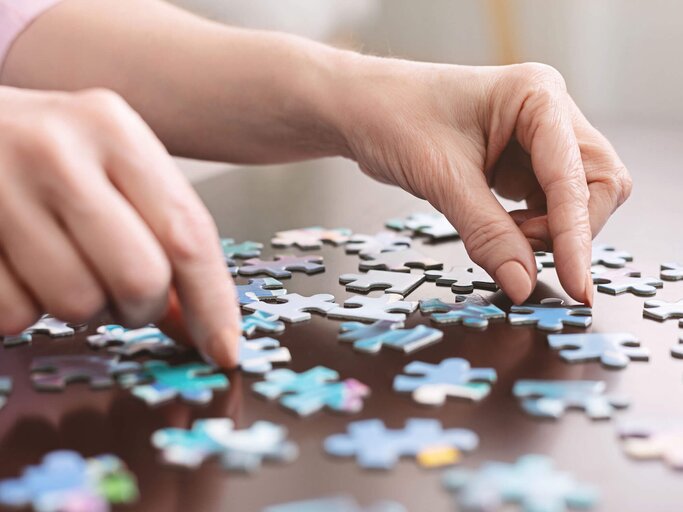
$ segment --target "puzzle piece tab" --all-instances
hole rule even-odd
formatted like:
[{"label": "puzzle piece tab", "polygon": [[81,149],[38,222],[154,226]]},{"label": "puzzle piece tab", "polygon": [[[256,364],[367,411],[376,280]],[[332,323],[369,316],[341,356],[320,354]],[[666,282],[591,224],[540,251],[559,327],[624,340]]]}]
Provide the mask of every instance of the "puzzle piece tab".
[{"label": "puzzle piece tab", "polygon": [[459,235],[457,231],[443,214],[438,213],[415,213],[410,215],[405,219],[390,219],[386,224],[387,227],[398,230],[408,229],[418,234],[426,235],[436,240],[458,237]]},{"label": "puzzle piece tab", "polygon": [[87,341],[91,347],[99,348],[107,347],[110,352],[126,356],[134,356],[146,352],[159,357],[169,356],[178,353],[181,349],[176,342],[154,326],[149,326],[137,329],[128,329],[114,323],[98,327],[97,334],[88,336]]},{"label": "puzzle piece tab", "polygon": [[[438,419],[407,419],[404,430],[388,430],[380,419],[374,419],[352,422],[347,427],[347,433],[332,435],[325,440],[324,447],[328,454],[340,457],[356,457],[358,463],[361,467],[371,469],[392,469],[402,456],[414,456],[422,463],[434,461],[450,463],[456,461],[460,452],[474,450],[478,444],[478,436],[469,429],[444,429]],[[451,457],[435,457],[437,453],[453,455]]]},{"label": "puzzle piece tab", "polygon": [[594,270],[592,274],[594,283],[598,285],[597,290],[601,292],[615,295],[627,292],[640,296],[652,296],[656,294],[657,288],[662,288],[663,282],[658,278],[646,276],[641,276],[641,272],[635,269],[624,267],[625,268],[614,269],[603,271]]},{"label": "puzzle piece tab", "polygon": [[114,377],[126,373],[140,371],[140,364],[133,362],[120,362],[116,356],[89,355],[63,355],[61,356],[45,356],[35,358],[31,366],[31,379],[36,390],[53,391],[63,390],[70,383],[80,381],[87,381],[94,390],[112,386],[114,382]]},{"label": "puzzle piece tab", "polygon": [[285,363],[291,361],[291,355],[289,351],[286,347],[281,347],[279,341],[275,339],[267,337],[252,339],[241,337],[239,344],[239,366],[243,372],[255,374],[263,374],[273,369],[273,363]]},{"label": "puzzle piece tab", "polygon": [[356,234],[351,237],[345,247],[347,253],[352,254],[358,254],[362,257],[367,257],[376,254],[409,248],[413,241],[408,237],[399,235],[389,231],[382,231],[372,235]]},{"label": "puzzle piece tab", "polygon": [[678,470],[683,469],[683,421],[679,418],[652,418],[654,419],[630,420],[620,421],[618,428],[618,432],[623,442],[624,451],[631,457],[639,459],[662,459],[670,468]]},{"label": "puzzle piece tab", "polygon": [[632,261],[633,259],[632,255],[625,251],[620,251],[611,246],[604,244],[595,244],[592,249],[592,256],[591,265],[601,265],[612,268],[620,268],[626,265],[626,263]]},{"label": "puzzle piece tab", "polygon": [[295,245],[303,250],[318,249],[322,247],[322,243],[325,242],[335,245],[345,244],[351,235],[351,230],[344,228],[327,229],[320,227],[303,228],[277,232],[271,243],[274,247],[281,248],[287,248]]},{"label": "puzzle piece tab", "polygon": [[574,380],[520,380],[515,383],[513,391],[514,396],[520,399],[523,408],[529,415],[556,419],[562,417],[568,408],[583,409],[591,419],[609,419],[615,409],[626,408],[629,404],[629,400],[623,397],[605,395],[606,386],[604,381]]},{"label": "puzzle piece tab", "polygon": [[323,258],[319,256],[298,256],[276,255],[274,260],[263,260],[256,258],[245,260],[243,266],[239,268],[239,275],[250,276],[260,274],[265,274],[275,278],[291,278],[293,271],[303,272],[307,274],[319,273],[324,271]]},{"label": "puzzle piece tab", "polygon": [[542,251],[536,251],[534,255],[538,272],[541,272],[543,268],[551,268],[555,266],[554,257],[553,253]]},{"label": "puzzle piece tab", "polygon": [[[668,302],[661,300],[647,300],[644,305],[643,316],[651,318],[660,321],[664,321],[670,319],[683,319],[683,299],[681,299],[676,302]],[[683,320],[679,323],[683,328]]]},{"label": "puzzle piece tab", "polygon": [[649,350],[640,346],[640,342],[631,333],[582,333],[580,334],[558,334],[548,335],[548,343],[554,349],[560,349],[560,357],[568,362],[581,362],[599,360],[603,365],[613,368],[625,368],[631,360],[649,360]]},{"label": "puzzle piece tab", "polygon": [[461,324],[467,327],[476,328],[484,328],[488,326],[489,320],[501,319],[505,317],[505,312],[478,294],[467,296],[457,295],[455,303],[448,304],[438,299],[425,299],[420,301],[420,311],[424,314],[431,314],[430,318],[435,322],[439,324]]},{"label": "puzzle piece tab", "polygon": [[58,319],[50,315],[43,315],[38,321],[17,335],[6,336],[2,337],[3,345],[8,347],[31,342],[33,335],[38,334],[46,335],[55,338],[73,336],[76,332],[73,325]]},{"label": "puzzle piece tab", "polygon": [[475,288],[496,291],[498,287],[494,280],[482,269],[478,267],[470,265],[471,266],[455,266],[446,272],[439,270],[427,270],[424,274],[428,280],[435,281],[437,285],[450,286],[454,293],[472,293]]},{"label": "puzzle piece tab", "polygon": [[265,508],[262,512],[407,512],[406,508],[396,502],[382,501],[376,502],[368,507],[361,507],[354,498],[346,496],[329,497],[320,498],[274,505]]},{"label": "puzzle piece tab", "polygon": [[443,267],[443,263],[425,255],[413,249],[405,249],[389,252],[379,253],[369,255],[360,261],[359,266],[359,270],[373,270],[373,269],[397,272],[410,272],[410,268],[433,269],[439,269]]},{"label": "puzzle piece tab", "polygon": [[399,322],[379,321],[369,326],[356,322],[346,322],[341,324],[339,340],[353,343],[353,348],[359,351],[369,353],[378,353],[383,346],[402,351],[407,354],[415,351],[440,341],[443,337],[443,331],[422,325],[407,329],[398,328],[403,324]]},{"label": "puzzle piece tab", "polygon": [[372,270],[362,274],[344,274],[339,277],[340,284],[346,284],[346,290],[364,293],[369,292],[374,289],[383,289],[387,293],[395,293],[406,296],[421,284],[425,279],[425,275],[397,272],[376,270]]},{"label": "puzzle piece tab", "polygon": [[324,315],[338,307],[338,303],[334,303],[334,296],[329,294],[318,294],[310,296],[303,296],[295,293],[291,293],[278,297],[276,302],[269,303],[261,302],[255,302],[245,305],[244,308],[250,311],[260,311],[275,316],[279,319],[294,323],[309,320],[311,317],[311,311]]},{"label": "puzzle piece tab", "polygon": [[414,361],[408,364],[403,370],[406,375],[399,375],[394,378],[393,389],[398,392],[412,392],[412,397],[416,402],[426,405],[442,405],[448,396],[464,398],[479,401],[489,394],[492,383],[496,381],[497,377],[496,371],[491,368],[471,368],[467,360],[460,358],[448,358],[437,364],[432,364],[420,361]]},{"label": "puzzle piece tab", "polygon": [[371,322],[369,321],[387,320],[393,322],[403,322],[406,318],[406,314],[413,312],[417,309],[418,303],[413,301],[405,301],[400,295],[386,293],[378,297],[372,297],[356,295],[346,300],[343,307],[338,306],[326,313],[329,318],[338,318]]},{"label": "puzzle piece tab", "polygon": [[221,245],[224,257],[231,259],[235,258],[244,259],[259,257],[263,248],[263,244],[251,241],[247,241],[237,244],[233,238],[221,238]]},{"label": "puzzle piece tab", "polygon": [[511,306],[508,321],[514,325],[521,325],[532,324],[536,325],[538,329],[548,331],[560,331],[566,326],[573,326],[586,328],[592,324],[592,312],[591,308],[583,305],[563,306],[563,300],[555,298],[548,298],[542,300],[540,304],[526,304],[519,306]]},{"label": "puzzle piece tab", "polygon": [[283,288],[283,284],[275,278],[258,278],[256,279],[250,279],[248,285],[236,285],[236,289],[239,302],[241,306],[261,300],[269,300],[286,294],[287,290]]},{"label": "puzzle piece tab", "polygon": [[261,332],[275,334],[282,333],[285,329],[285,324],[278,320],[278,315],[269,314],[262,311],[257,311],[250,315],[242,315],[242,333],[246,336],[250,336],[257,330]]},{"label": "puzzle piece tab", "polygon": [[664,280],[671,281],[677,281],[683,279],[683,264],[675,262],[668,262],[670,263],[665,263],[660,266],[660,278]]}]

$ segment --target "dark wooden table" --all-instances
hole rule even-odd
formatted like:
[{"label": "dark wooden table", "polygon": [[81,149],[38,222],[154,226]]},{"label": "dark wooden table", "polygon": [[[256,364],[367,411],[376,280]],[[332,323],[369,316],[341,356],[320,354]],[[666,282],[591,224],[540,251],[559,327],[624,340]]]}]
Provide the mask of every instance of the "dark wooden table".
[{"label": "dark wooden table", "polygon": [[[256,511],[272,503],[349,492],[365,505],[379,499],[397,500],[413,511],[454,510],[454,501],[440,486],[441,470],[422,470],[412,459],[402,460],[392,472],[362,471],[353,460],[331,459],[321,449],[325,436],[344,431],[349,421],[378,417],[396,429],[409,417],[438,418],[447,427],[469,427],[480,435],[480,448],[463,460],[466,466],[475,467],[488,458],[509,461],[529,452],[551,455],[559,467],[601,487],[602,499],[598,510],[625,512],[646,510],[679,511],[683,492],[683,477],[658,462],[634,462],[623,453],[612,421],[591,422],[582,412],[572,412],[559,421],[537,421],[523,413],[511,393],[512,384],[519,378],[604,379],[612,392],[630,395],[633,406],[615,417],[650,415],[683,416],[683,363],[668,355],[679,334],[676,322],[659,323],[641,318],[643,298],[597,294],[592,332],[629,331],[639,337],[652,354],[650,362],[634,362],[622,371],[608,371],[596,363],[567,365],[547,346],[546,335],[532,327],[495,323],[482,332],[446,325],[444,341],[408,356],[387,349],[376,355],[361,354],[337,340],[339,322],[314,315],[313,320],[288,327],[278,339],[292,352],[291,370],[300,371],[322,364],[370,385],[372,393],[361,413],[350,417],[323,412],[300,419],[277,405],[255,397],[250,386],[259,379],[239,374],[231,375],[231,389],[218,393],[209,406],[195,407],[177,402],[153,409],[121,389],[94,392],[81,384],[70,385],[64,393],[38,393],[31,388],[27,369],[35,355],[89,352],[82,337],[53,341],[37,336],[32,345],[0,350],[0,374],[14,377],[15,389],[0,416],[0,478],[16,475],[24,465],[37,462],[49,449],[70,448],[89,456],[109,451],[123,458],[138,478],[142,495],[138,504],[120,510],[166,511]],[[351,228],[354,232],[371,233],[381,229],[385,219],[427,209],[427,205],[394,188],[376,184],[356,171],[353,164],[336,159],[295,166],[234,171],[202,183],[197,187],[218,222],[222,236],[268,242],[276,230],[313,225]],[[193,472],[163,466],[150,442],[151,432],[166,426],[189,426],[196,417],[232,417],[241,428],[263,418],[286,426],[302,451],[297,462],[287,465],[266,465],[257,475],[249,476],[225,473],[214,461]],[[600,239],[633,252],[636,265],[652,274],[659,262],[682,257],[677,226],[683,212],[680,175],[668,160],[661,168],[637,174],[634,200],[614,219]],[[499,378],[490,396],[479,403],[451,399],[441,408],[425,408],[391,390],[392,379],[411,360],[437,361],[454,356],[467,358],[475,367],[495,367]],[[306,294],[331,292],[340,303],[350,295],[338,281],[340,273],[357,271],[358,256],[344,254],[343,248],[325,247],[319,253],[325,258],[326,272],[312,276],[297,274],[285,283],[289,291]],[[418,239],[417,248],[452,265],[468,261],[461,241],[433,244]],[[532,300],[564,296],[552,269],[543,271]],[[426,282],[408,297],[412,300],[430,297],[452,300],[450,289]],[[656,296],[672,301],[683,297],[683,282],[667,284]],[[511,305],[502,294],[483,292],[504,309]],[[410,315],[407,326],[429,322],[419,312]],[[265,257],[277,253],[267,245]]]}]

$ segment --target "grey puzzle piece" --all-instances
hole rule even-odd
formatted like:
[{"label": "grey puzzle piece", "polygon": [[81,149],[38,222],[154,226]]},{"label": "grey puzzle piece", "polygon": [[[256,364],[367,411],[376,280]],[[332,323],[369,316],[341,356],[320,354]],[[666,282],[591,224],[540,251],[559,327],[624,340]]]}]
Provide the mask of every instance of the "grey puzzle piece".
[{"label": "grey puzzle piece", "polygon": [[370,270],[374,269],[398,272],[410,272],[410,268],[437,269],[442,268],[442,263],[413,249],[406,249],[397,251],[380,253],[371,255],[365,259],[360,261],[359,266],[360,270]]},{"label": "grey puzzle piece", "polygon": [[250,279],[248,284],[244,285],[236,285],[236,290],[239,302],[242,306],[255,301],[272,299],[286,294],[287,290],[283,288],[283,284],[275,278],[259,278],[257,279]]},{"label": "grey puzzle piece", "polygon": [[241,337],[239,343],[239,366],[245,373],[259,374],[263,374],[273,369],[273,363],[285,363],[291,361],[291,355],[289,351],[286,347],[281,347],[279,341],[272,338],[267,337],[252,339],[248,339]]},{"label": "grey puzzle piece", "polygon": [[379,297],[372,297],[355,295],[344,302],[344,307],[338,306],[328,312],[327,316],[331,318],[337,318],[353,320],[366,321],[386,320],[396,322],[401,322],[406,319],[406,315],[414,311],[418,307],[418,302],[408,301],[404,301],[400,295],[396,294],[385,294]]},{"label": "grey puzzle piece", "polygon": [[443,214],[438,213],[415,213],[410,215],[405,219],[391,219],[386,224],[387,227],[398,230],[407,229],[411,230],[417,234],[427,235],[435,240],[451,238],[460,236],[457,231]]},{"label": "grey puzzle piece", "polygon": [[396,293],[405,296],[419,286],[425,279],[425,275],[377,270],[372,270],[362,274],[344,274],[339,277],[340,284],[346,284],[346,289],[350,291],[361,292],[368,292],[374,289],[382,289],[389,293]]},{"label": "grey puzzle piece", "polygon": [[53,338],[58,338],[71,336],[75,334],[75,330],[73,325],[46,314],[41,317],[38,321],[23,331],[19,334],[2,337],[3,345],[8,347],[31,342],[34,334],[41,334],[49,336]]},{"label": "grey puzzle piece", "polygon": [[[664,321],[670,319],[679,319],[683,318],[683,298],[676,302],[668,302],[661,300],[647,300],[644,305],[643,315],[650,318],[660,321]],[[680,325],[683,327],[683,320]]]},{"label": "grey puzzle piece", "polygon": [[319,256],[312,255],[308,256],[298,256],[276,255],[274,260],[263,260],[256,258],[249,259],[245,261],[243,266],[238,269],[240,275],[250,276],[260,274],[265,274],[275,278],[290,278],[293,271],[303,272],[307,274],[312,274],[324,271],[323,258]]},{"label": "grey puzzle piece", "polygon": [[399,235],[390,231],[381,231],[374,235],[356,234],[350,238],[345,247],[347,253],[352,254],[358,254],[362,257],[367,257],[376,254],[399,250],[403,250],[410,247],[412,243],[411,238]]},{"label": "grey puzzle piece", "polygon": [[518,325],[535,324],[538,329],[549,331],[558,331],[563,329],[567,325],[586,328],[592,324],[592,312],[591,308],[581,305],[567,306],[563,306],[563,300],[555,298],[548,298],[542,300],[540,304],[526,304],[519,306],[512,306],[508,318],[509,322],[514,325]]},{"label": "grey puzzle piece", "polygon": [[45,356],[35,358],[31,366],[31,379],[36,389],[48,391],[63,390],[69,383],[79,381],[88,381],[93,389],[98,389],[113,386],[115,376],[125,373],[136,372],[140,370],[140,364],[133,362],[120,362],[116,356],[86,355],[64,355],[62,356]]},{"label": "grey puzzle piece", "polygon": [[278,297],[276,302],[267,303],[263,302],[255,302],[245,305],[244,308],[250,311],[261,311],[272,315],[276,315],[278,319],[294,323],[309,320],[311,317],[310,311],[316,312],[325,315],[339,306],[334,301],[334,296],[330,294],[318,294],[310,296],[303,296],[295,293],[291,293]]},{"label": "grey puzzle piece", "polygon": [[440,324],[461,324],[467,327],[476,328],[484,328],[488,326],[490,320],[505,318],[505,312],[478,294],[474,294],[467,296],[459,295],[455,297],[456,303],[446,303],[438,299],[430,299],[420,300],[420,309],[422,313],[431,314],[431,320]]},{"label": "grey puzzle piece", "polygon": [[480,267],[470,265],[468,266],[458,266],[452,267],[449,271],[433,270],[429,270],[425,271],[425,275],[428,280],[435,281],[437,285],[451,286],[453,293],[471,293],[475,288],[496,291],[498,287],[494,280]]},{"label": "grey puzzle piece", "polygon": [[656,289],[663,287],[663,282],[658,278],[646,276],[641,276],[641,271],[627,267],[616,269],[612,269],[603,271],[594,269],[592,274],[594,283],[598,285],[597,290],[601,292],[615,295],[627,292],[640,296],[652,296],[656,294]]},{"label": "grey puzzle piece", "polygon": [[612,268],[620,268],[626,265],[626,263],[634,260],[629,252],[616,250],[615,248],[606,244],[597,244],[592,246],[592,265],[596,265],[600,264]]},{"label": "grey puzzle piece", "polygon": [[548,336],[549,345],[554,349],[560,349],[560,355],[566,362],[580,362],[598,360],[604,365],[613,368],[625,368],[631,360],[649,360],[649,351],[641,346],[636,337],[629,333],[582,333],[580,334],[554,334]]},{"label": "grey puzzle piece", "polygon": [[274,247],[283,248],[291,247],[295,245],[303,250],[318,249],[322,247],[322,243],[325,242],[335,245],[345,244],[351,235],[351,230],[344,228],[340,228],[328,229],[320,227],[309,227],[277,232],[271,243]]},{"label": "grey puzzle piece", "polygon": [[670,263],[665,263],[660,266],[660,278],[669,281],[677,281],[683,279],[683,264],[675,262],[668,262]]}]

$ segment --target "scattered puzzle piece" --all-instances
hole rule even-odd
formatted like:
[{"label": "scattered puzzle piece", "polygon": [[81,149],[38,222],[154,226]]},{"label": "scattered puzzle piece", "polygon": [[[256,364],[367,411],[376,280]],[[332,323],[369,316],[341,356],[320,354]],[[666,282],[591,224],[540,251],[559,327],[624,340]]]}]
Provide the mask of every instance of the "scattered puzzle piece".
[{"label": "scattered puzzle piece", "polygon": [[418,303],[411,301],[404,301],[400,295],[396,294],[384,294],[378,297],[372,297],[356,295],[346,300],[343,307],[339,306],[327,312],[328,317],[364,321],[369,321],[386,320],[394,322],[400,322],[406,320],[406,314],[413,312],[417,307]]},{"label": "scattered puzzle piece", "polygon": [[284,427],[265,421],[255,422],[249,429],[235,430],[232,420],[224,418],[195,420],[192,430],[169,428],[158,430],[152,435],[152,444],[162,451],[162,457],[166,463],[193,468],[199,467],[207,458],[218,456],[224,469],[248,472],[257,471],[261,466],[263,461],[290,462],[298,456],[297,445],[287,440],[287,432]]},{"label": "scattered puzzle piece", "polygon": [[367,386],[355,379],[347,379],[339,382],[339,373],[323,366],[318,366],[301,373],[297,373],[287,369],[279,369],[268,372],[265,376],[265,381],[255,383],[252,387],[256,393],[269,399],[280,398],[280,402],[284,407],[293,411],[301,416],[308,416],[326,407],[337,412],[356,413],[363,408],[363,398],[367,397],[370,391]]},{"label": "scattered puzzle piece", "polygon": [[47,391],[63,390],[70,382],[85,381],[90,383],[91,388],[98,389],[109,387],[114,384],[114,377],[121,374],[138,371],[141,366],[136,362],[120,362],[116,356],[88,355],[63,355],[61,356],[45,356],[35,358],[31,366],[31,379],[36,389]]},{"label": "scattered puzzle piece", "polygon": [[439,213],[415,213],[410,215],[405,219],[390,219],[386,224],[387,227],[398,230],[409,229],[417,234],[421,234],[429,236],[435,240],[457,237],[459,236],[457,231],[443,214]]},{"label": "scattered puzzle piece", "polygon": [[629,404],[629,400],[623,397],[605,395],[606,386],[604,381],[574,380],[520,380],[515,383],[513,390],[514,396],[520,399],[523,409],[530,415],[557,419],[563,416],[567,409],[572,408],[583,409],[591,419],[609,419],[615,409],[626,408]]},{"label": "scattered puzzle piece", "polygon": [[101,326],[97,330],[97,334],[88,336],[87,341],[91,347],[100,348],[107,347],[110,352],[126,356],[134,356],[147,351],[152,355],[162,357],[172,355],[182,350],[174,341],[154,326],[149,326],[137,329],[127,329],[120,325],[110,324]]},{"label": "scattered puzzle piece", "polygon": [[361,507],[354,498],[346,496],[329,497],[320,498],[274,505],[265,508],[262,512],[407,512],[406,508],[396,502],[384,501],[375,502],[368,507]]},{"label": "scattered puzzle piece", "polygon": [[420,301],[420,309],[423,314],[431,314],[430,318],[435,322],[441,324],[461,324],[467,327],[476,328],[483,328],[487,327],[490,319],[500,319],[505,318],[505,312],[478,294],[474,294],[469,296],[456,296],[456,302],[451,304],[445,303],[439,299],[425,299]]},{"label": "scattered puzzle piece", "polygon": [[378,353],[383,346],[410,353],[440,341],[443,337],[443,331],[422,325],[409,329],[401,329],[401,322],[379,321],[368,326],[358,322],[343,322],[340,327],[341,333],[339,337],[339,341],[353,342],[353,348],[359,351],[369,353]]},{"label": "scattered puzzle piece", "polygon": [[255,302],[245,305],[244,308],[250,311],[261,311],[275,316],[279,319],[294,323],[309,320],[311,317],[310,311],[316,312],[324,315],[339,306],[334,301],[334,296],[329,294],[318,294],[310,296],[303,296],[295,293],[291,293],[277,297],[277,302],[268,303],[262,302]]},{"label": "scattered puzzle piece", "polygon": [[518,325],[535,324],[538,329],[549,331],[557,331],[561,330],[566,326],[587,327],[591,325],[592,321],[592,312],[591,308],[583,305],[563,306],[563,300],[555,298],[548,298],[542,300],[540,304],[526,304],[519,306],[512,306],[507,320],[514,325]]},{"label": "scattered puzzle piece", "polygon": [[236,277],[237,276],[239,271],[239,267],[234,259],[230,258],[225,258],[225,263],[227,267],[229,273],[232,277]]},{"label": "scattered puzzle piece", "polygon": [[671,355],[674,357],[679,358],[683,358],[683,336],[680,336],[679,339],[678,344],[674,345],[671,349]]},{"label": "scattered puzzle piece", "polygon": [[660,278],[669,281],[677,281],[683,279],[683,264],[675,262],[671,262],[669,263],[665,263],[660,266]]},{"label": "scattered puzzle piece", "polygon": [[53,338],[67,337],[75,334],[75,330],[72,325],[56,318],[50,315],[43,315],[37,322],[20,333],[20,334],[2,337],[3,345],[8,347],[31,342],[33,334],[41,334],[49,336]]},{"label": "scattered puzzle piece", "polygon": [[273,363],[285,363],[291,361],[291,355],[289,351],[286,347],[280,347],[280,343],[275,339],[267,337],[248,340],[242,336],[239,346],[239,365],[242,370],[247,373],[258,374],[263,374],[273,369]]},{"label": "scattered puzzle piece", "polygon": [[646,276],[641,276],[641,272],[631,268],[625,267],[618,269],[614,269],[603,271],[593,270],[593,282],[598,285],[597,290],[601,292],[615,295],[627,292],[640,296],[652,296],[656,294],[657,288],[663,287],[663,282],[657,278]]},{"label": "scattered puzzle piece", "polygon": [[661,300],[647,300],[644,305],[643,315],[656,320],[663,321],[670,319],[678,319],[683,318],[683,298],[674,303]]},{"label": "scattered puzzle piece", "polygon": [[213,390],[224,390],[230,386],[226,376],[215,372],[215,368],[206,364],[195,362],[171,366],[165,361],[150,360],[144,363],[142,371],[136,374],[128,374],[121,377],[120,382],[125,387],[132,387],[132,394],[150,405],[156,405],[173,400],[179,396],[185,401],[196,404],[205,404],[210,402],[213,397]]},{"label": "scattered puzzle piece", "polygon": [[412,240],[408,237],[399,235],[389,231],[382,231],[372,235],[356,234],[351,237],[345,247],[347,253],[354,254],[358,254],[362,257],[367,257],[376,254],[406,249],[411,246]]},{"label": "scattered puzzle piece", "polygon": [[534,255],[538,272],[541,272],[543,268],[550,268],[555,267],[554,257],[553,253],[541,251],[536,251]]},{"label": "scattered puzzle piece", "polygon": [[607,267],[614,268],[619,268],[625,266],[627,262],[629,262],[633,260],[632,256],[626,251],[617,251],[614,247],[604,244],[598,244],[593,246],[592,251],[592,265],[596,265],[600,264]]},{"label": "scattered puzzle piece", "polygon": [[275,278],[291,278],[293,271],[303,272],[307,274],[312,274],[324,271],[323,258],[319,256],[298,256],[276,255],[274,260],[263,260],[256,258],[245,260],[243,266],[239,268],[239,275],[250,276],[260,274],[265,274]]},{"label": "scattered puzzle piece", "polygon": [[396,251],[373,254],[368,256],[360,261],[359,266],[359,270],[370,270],[374,269],[391,271],[396,272],[410,272],[410,268],[437,269],[444,267],[442,263],[413,249],[405,249]]},{"label": "scattered puzzle piece", "polygon": [[[419,462],[434,462],[440,466],[439,462],[454,463],[460,451],[472,451],[478,446],[478,436],[469,429],[444,429],[437,419],[407,419],[404,429],[396,430],[386,429],[384,423],[377,418],[349,423],[346,434],[335,434],[325,439],[324,448],[329,454],[340,457],[348,457],[355,456],[359,465],[364,468],[373,469],[391,469],[398,461],[401,456],[410,456],[417,457]],[[442,458],[434,455],[445,453],[450,456]],[[423,458],[425,454],[430,455]]]},{"label": "scattered puzzle piece", "polygon": [[558,334],[548,335],[549,345],[554,349],[560,349],[560,357],[568,362],[579,362],[599,360],[603,365],[614,368],[625,368],[631,360],[649,360],[649,351],[641,346],[639,341],[631,333],[582,333],[580,334]]},{"label": "scattered puzzle piece", "polygon": [[231,259],[235,258],[244,259],[259,257],[263,248],[263,244],[251,241],[247,241],[237,244],[233,238],[221,238],[221,245],[224,257]]},{"label": "scattered puzzle piece", "polygon": [[285,329],[285,324],[278,320],[278,316],[266,313],[262,311],[257,311],[250,315],[242,315],[242,333],[246,336],[252,335],[256,330],[267,333],[275,334],[283,332]]},{"label": "scattered puzzle piece", "polygon": [[269,300],[286,294],[287,290],[283,288],[283,284],[275,278],[258,278],[256,279],[250,279],[248,285],[238,285],[235,287],[238,295],[238,299],[241,306],[261,300]]},{"label": "scattered puzzle piece", "polygon": [[475,288],[496,291],[498,287],[494,280],[481,268],[474,266],[455,266],[446,272],[439,270],[427,270],[424,274],[428,280],[435,281],[437,285],[451,286],[453,293],[472,293]]},{"label": "scattered puzzle piece", "polygon": [[343,228],[327,229],[320,227],[309,227],[305,228],[277,232],[271,243],[274,247],[283,248],[291,247],[295,245],[303,250],[318,249],[322,247],[322,243],[325,242],[335,245],[345,244],[351,235],[351,230]]},{"label": "scattered puzzle piece", "polygon": [[463,510],[487,512],[503,509],[505,504],[518,504],[523,512],[563,512],[569,508],[586,509],[592,508],[598,501],[598,492],[594,487],[579,483],[568,473],[556,471],[550,458],[540,455],[525,455],[512,464],[497,462],[487,462],[476,471],[460,468],[449,470],[444,476],[443,483],[447,490],[458,493],[458,504]]},{"label": "scattered puzzle piece", "polygon": [[13,384],[12,377],[2,376],[0,378],[0,408],[4,407],[7,402],[7,396],[12,390]]},{"label": "scattered puzzle piece", "polygon": [[492,383],[496,381],[497,377],[496,371],[491,368],[471,368],[467,360],[460,358],[448,358],[437,364],[432,364],[420,361],[414,361],[405,366],[403,372],[410,375],[396,375],[393,384],[393,389],[398,392],[412,392],[412,397],[416,402],[426,405],[442,405],[448,396],[464,398],[479,401],[489,394]]},{"label": "scattered puzzle piece", "polygon": [[425,275],[397,272],[375,270],[371,270],[363,274],[344,274],[339,277],[340,284],[346,284],[346,289],[350,291],[361,292],[368,292],[374,289],[382,289],[389,293],[395,293],[406,296],[421,284],[425,279]]},{"label": "scattered puzzle piece", "polygon": [[679,419],[665,418],[661,419],[629,420],[619,422],[618,432],[623,441],[624,450],[629,456],[639,459],[662,459],[670,468],[679,470],[683,468],[683,422]]}]

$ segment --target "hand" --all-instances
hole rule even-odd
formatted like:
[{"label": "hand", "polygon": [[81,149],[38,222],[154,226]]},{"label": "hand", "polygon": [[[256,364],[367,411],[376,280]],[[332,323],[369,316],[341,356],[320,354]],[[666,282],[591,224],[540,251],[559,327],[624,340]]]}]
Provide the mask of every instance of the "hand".
[{"label": "hand", "polygon": [[[534,289],[537,271],[532,250],[553,251],[560,281],[570,296],[579,301],[592,304],[593,285],[590,273],[591,241],[617,207],[629,197],[632,180],[608,141],[587,121],[568,94],[562,76],[551,67],[540,64],[524,64],[500,67],[475,67],[427,64],[347,55],[343,74],[348,77],[335,97],[336,109],[335,121],[346,146],[344,153],[357,161],[364,172],[383,182],[394,184],[428,201],[447,216],[458,230],[472,260],[487,270],[515,303],[523,302]],[[490,190],[505,198],[526,201],[526,209],[507,213]]]},{"label": "hand", "polygon": [[166,310],[170,297],[177,295],[185,324],[194,344],[223,367],[236,364],[239,315],[233,286],[224,264],[217,233],[212,219],[155,135],[128,105],[112,92],[95,90],[72,94],[0,88],[0,247],[0,334],[15,334],[31,324],[44,311],[70,322],[83,323],[107,308],[124,324],[137,327],[159,319]]}]

